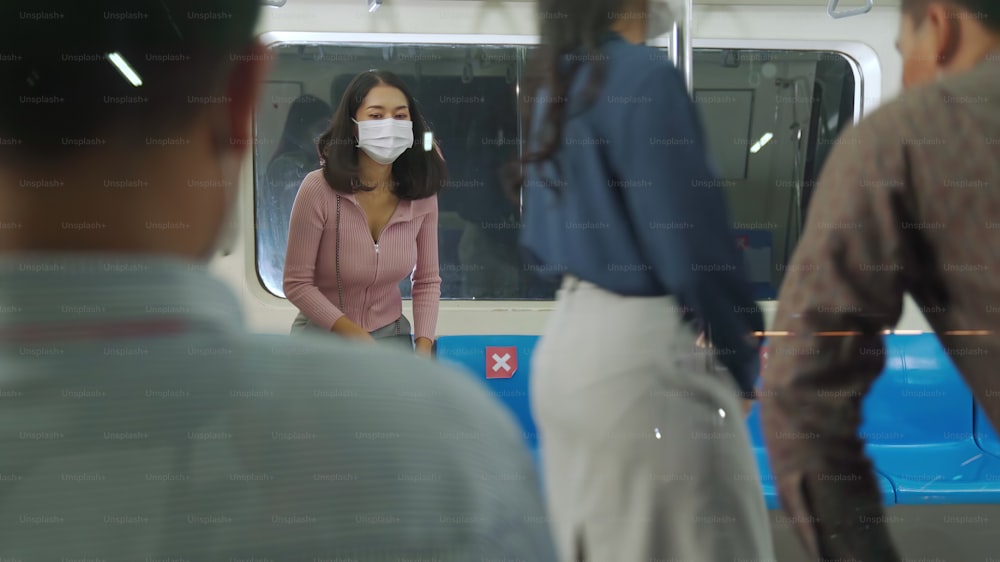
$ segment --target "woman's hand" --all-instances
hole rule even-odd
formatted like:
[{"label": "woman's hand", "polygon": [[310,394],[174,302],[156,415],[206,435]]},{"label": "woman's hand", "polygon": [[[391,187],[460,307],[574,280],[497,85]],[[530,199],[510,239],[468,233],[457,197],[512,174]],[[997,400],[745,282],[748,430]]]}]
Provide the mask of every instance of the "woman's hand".
[{"label": "woman's hand", "polygon": [[711,343],[706,341],[705,334],[703,330],[696,340],[696,346],[699,348],[706,348],[706,347],[710,348],[712,347]]},{"label": "woman's hand", "polygon": [[347,316],[343,316],[337,320],[333,326],[331,331],[343,337],[350,339],[370,342],[375,343],[374,339],[368,332],[352,321]]},{"label": "woman's hand", "polygon": [[[741,407],[744,417],[748,418],[756,401],[749,399],[740,399]],[[705,333],[701,331],[696,341],[696,346],[699,348],[713,348],[711,342],[706,341]]]},{"label": "woman's hand", "polygon": [[423,356],[428,357],[432,357],[433,353],[433,341],[428,338],[423,337],[415,338],[415,349],[417,353]]}]

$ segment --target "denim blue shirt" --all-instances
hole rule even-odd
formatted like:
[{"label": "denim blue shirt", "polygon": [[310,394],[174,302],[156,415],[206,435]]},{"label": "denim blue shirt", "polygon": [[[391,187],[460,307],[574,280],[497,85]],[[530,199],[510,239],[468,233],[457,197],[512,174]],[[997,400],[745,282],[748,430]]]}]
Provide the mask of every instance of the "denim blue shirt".
[{"label": "denim blue shirt", "polygon": [[[551,161],[525,167],[524,220],[521,242],[529,268],[546,276],[569,273],[619,294],[637,296],[674,295],[685,307],[689,307],[708,332],[720,361],[730,370],[742,391],[750,394],[759,372],[758,343],[748,334],[763,330],[763,317],[755,301],[731,225],[723,187],[710,167],[701,123],[682,76],[661,50],[630,43],[611,33],[601,47],[606,71],[604,83],[590,105],[584,97],[593,63],[585,61],[570,87],[560,148]],[[531,151],[537,149],[540,122],[550,97],[544,89],[538,93],[528,144]]]}]

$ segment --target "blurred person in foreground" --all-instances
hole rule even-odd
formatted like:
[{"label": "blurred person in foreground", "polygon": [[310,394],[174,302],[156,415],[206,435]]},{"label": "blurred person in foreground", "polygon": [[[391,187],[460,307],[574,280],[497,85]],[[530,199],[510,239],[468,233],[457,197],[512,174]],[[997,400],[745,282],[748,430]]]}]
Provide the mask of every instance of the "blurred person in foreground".
[{"label": "blurred person in foreground", "polygon": [[[539,427],[546,490],[560,559],[619,562],[768,560],[773,557],[767,512],[745,422],[759,368],[758,342],[753,333],[763,330],[763,316],[755,303],[730,223],[723,187],[710,169],[704,132],[681,73],[658,50],[643,43],[666,32],[672,23],[666,3],[656,0],[548,0],[538,3],[542,42],[532,78],[543,77],[525,96],[530,117],[523,178],[524,222],[521,243],[532,268],[562,277],[557,305],[533,358],[532,407]],[[688,319],[691,310],[709,331],[701,350],[697,329]],[[726,369],[709,369],[708,350],[715,351]]]},{"label": "blurred person in foreground", "polygon": [[995,427],[1000,426],[1000,383],[995,376],[1000,316],[989,311],[1000,303],[1000,229],[995,228],[1000,218],[1000,4],[993,0],[903,0],[898,47],[902,55],[904,93],[843,134],[825,166],[814,196],[803,236],[787,269],[773,330],[790,334],[770,339],[769,362],[763,376],[762,417],[769,456],[782,502],[811,558],[890,562],[900,560],[883,519],[879,490],[858,434],[863,398],[885,365],[883,331],[896,325],[902,314],[905,292],[913,297]]},{"label": "blurred person in foreground", "polygon": [[24,560],[287,560],[514,559],[547,562],[554,558],[532,463],[511,417],[469,377],[405,354],[308,337],[248,335],[235,294],[203,269],[236,199],[235,185],[251,140],[250,119],[269,55],[253,36],[260,8],[244,0],[66,0],[4,6],[0,15],[0,104],[0,292],[0,444],[0,558]]}]

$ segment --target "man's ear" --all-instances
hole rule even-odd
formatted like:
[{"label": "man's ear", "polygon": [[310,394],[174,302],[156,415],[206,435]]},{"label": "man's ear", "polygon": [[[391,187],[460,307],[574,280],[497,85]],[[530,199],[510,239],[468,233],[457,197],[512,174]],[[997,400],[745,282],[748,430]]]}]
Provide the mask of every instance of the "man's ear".
[{"label": "man's ear", "polygon": [[924,23],[927,28],[927,32],[932,34],[935,42],[935,50],[936,62],[939,67],[948,65],[954,57],[959,47],[960,29],[960,13],[954,8],[937,2],[933,2],[928,5]]},{"label": "man's ear", "polygon": [[245,51],[236,57],[226,89],[226,95],[229,99],[227,121],[232,135],[228,142],[242,155],[253,143],[251,121],[264,78],[270,70],[273,56],[265,46],[256,41]]}]

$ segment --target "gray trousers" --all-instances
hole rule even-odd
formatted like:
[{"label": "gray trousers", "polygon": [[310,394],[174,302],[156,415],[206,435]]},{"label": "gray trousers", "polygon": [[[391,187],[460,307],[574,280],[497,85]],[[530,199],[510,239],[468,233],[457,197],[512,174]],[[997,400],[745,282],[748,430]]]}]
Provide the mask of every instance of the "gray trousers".
[{"label": "gray trousers", "polygon": [[704,349],[696,348],[694,332],[682,322],[680,308],[671,297],[623,297],[569,277],[558,294],[558,304],[532,359],[531,405],[539,432],[544,479],[552,529],[561,562],[648,562],[652,560],[678,560],[698,562],[774,561],[768,513],[735,385],[728,373],[708,368]]},{"label": "gray trousers", "polygon": [[[413,351],[414,349],[410,321],[402,314],[397,320],[370,333],[377,343],[389,345],[395,348]],[[307,333],[321,333],[330,336],[336,336],[336,334],[312,323],[303,313],[299,312],[292,324],[290,335],[296,335]]]}]

